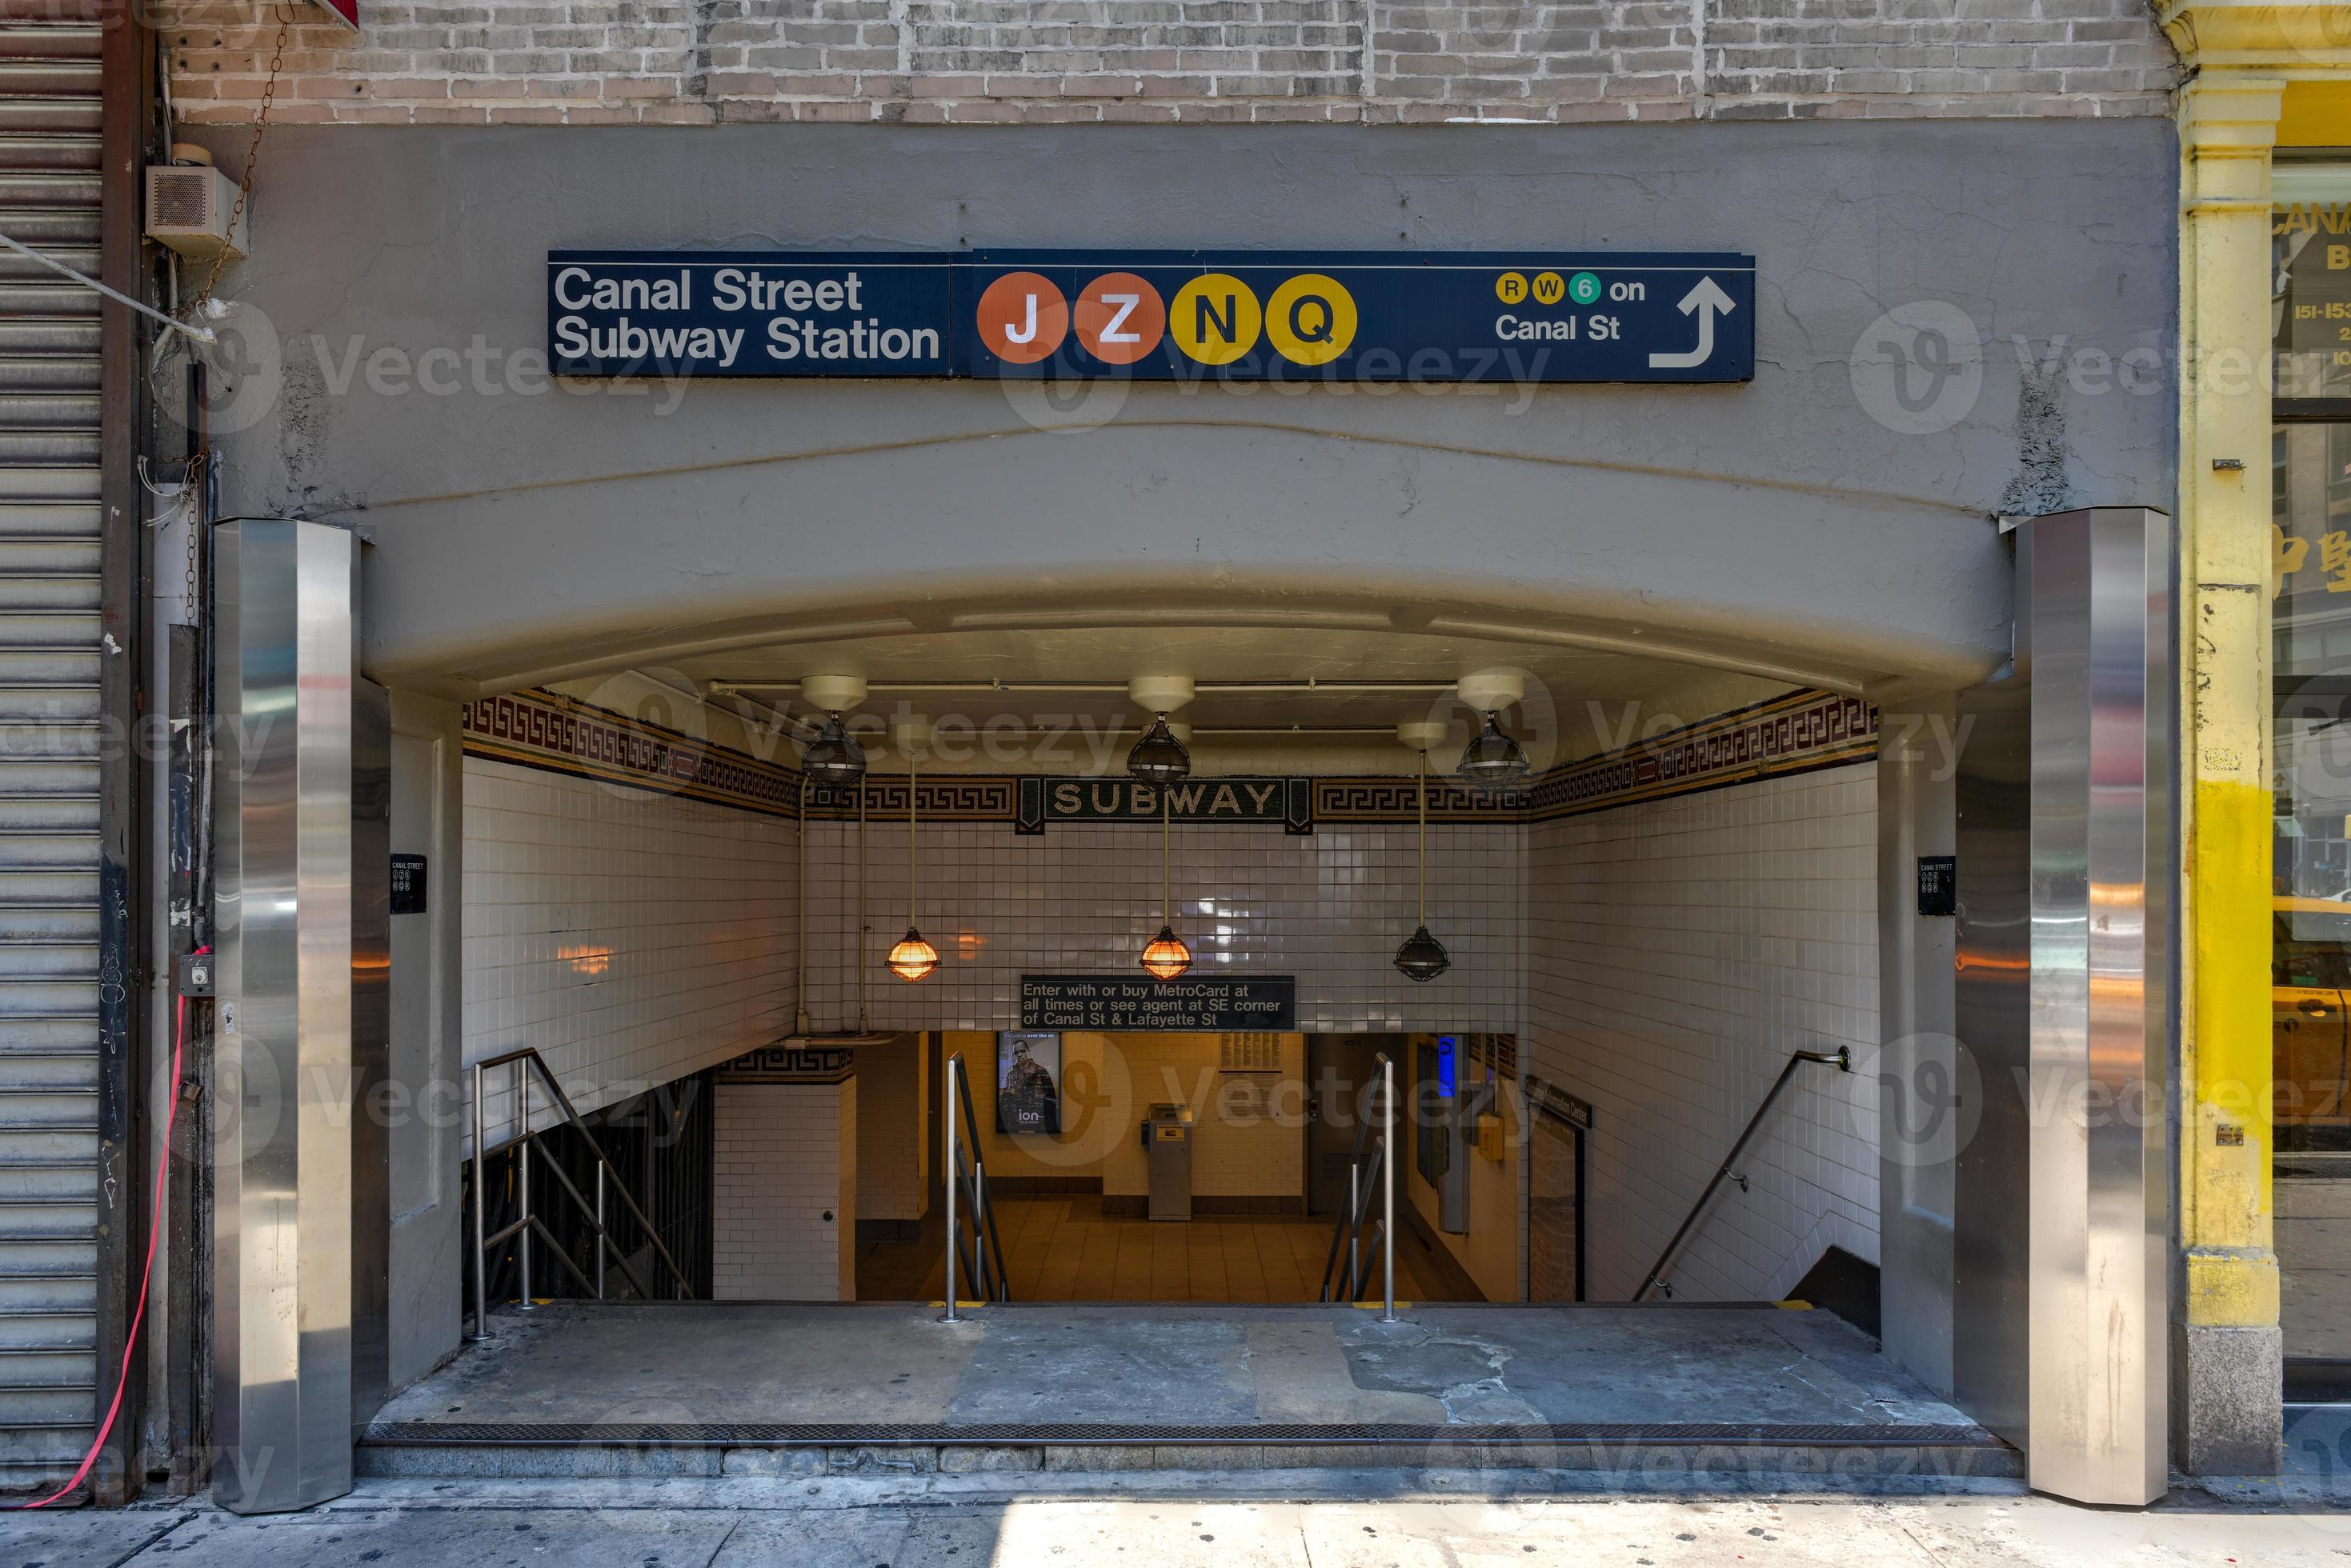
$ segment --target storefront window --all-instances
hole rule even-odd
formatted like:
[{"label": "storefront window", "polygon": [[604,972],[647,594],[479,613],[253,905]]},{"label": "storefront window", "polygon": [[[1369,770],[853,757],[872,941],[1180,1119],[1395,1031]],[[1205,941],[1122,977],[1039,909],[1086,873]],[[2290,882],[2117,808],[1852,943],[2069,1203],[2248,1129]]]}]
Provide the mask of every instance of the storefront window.
[{"label": "storefront window", "polygon": [[2351,164],[2282,163],[2276,171],[2273,234],[2274,415],[2272,449],[2274,750],[2272,1012],[2277,1231],[2289,1397],[2339,1397],[2351,1379]]}]

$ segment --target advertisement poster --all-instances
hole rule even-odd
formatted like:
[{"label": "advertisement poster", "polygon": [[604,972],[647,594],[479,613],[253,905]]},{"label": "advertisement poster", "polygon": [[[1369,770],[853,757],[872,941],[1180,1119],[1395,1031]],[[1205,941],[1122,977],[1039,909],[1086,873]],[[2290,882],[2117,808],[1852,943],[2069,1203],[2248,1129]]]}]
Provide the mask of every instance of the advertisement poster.
[{"label": "advertisement poster", "polygon": [[1058,1135],[1061,1130],[1061,1038],[1060,1033],[1005,1031],[998,1033],[998,1060],[996,1090],[996,1124],[998,1133]]}]

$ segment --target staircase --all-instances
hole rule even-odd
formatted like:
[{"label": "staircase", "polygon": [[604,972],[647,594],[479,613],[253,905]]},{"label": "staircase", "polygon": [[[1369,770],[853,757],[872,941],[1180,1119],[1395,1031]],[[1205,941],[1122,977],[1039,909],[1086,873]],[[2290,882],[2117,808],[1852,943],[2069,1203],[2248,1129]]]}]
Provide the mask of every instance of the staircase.
[{"label": "staircase", "polygon": [[[99,378],[98,296],[14,255],[0,255],[0,1490],[63,1482],[90,1443],[95,1416],[99,846]],[[93,21],[49,21],[67,5],[0,2],[0,230],[89,275],[99,270],[101,30]]]}]

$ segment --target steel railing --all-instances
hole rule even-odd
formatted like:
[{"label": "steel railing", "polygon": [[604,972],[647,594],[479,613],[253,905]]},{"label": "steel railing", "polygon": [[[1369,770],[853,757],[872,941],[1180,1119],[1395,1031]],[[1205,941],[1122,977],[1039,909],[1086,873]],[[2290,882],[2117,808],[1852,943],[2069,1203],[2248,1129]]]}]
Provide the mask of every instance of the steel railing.
[{"label": "steel railing", "polygon": [[[1380,1192],[1381,1212],[1373,1239],[1383,1262],[1383,1323],[1395,1323],[1395,1164],[1392,1148],[1396,1108],[1393,1063],[1384,1052],[1374,1056],[1380,1077],[1365,1088],[1359,1107],[1356,1136],[1349,1164],[1349,1189],[1346,1205],[1333,1231],[1319,1295],[1323,1303],[1360,1301],[1368,1282],[1364,1225],[1370,1215],[1374,1189]],[[1375,1090],[1383,1104],[1375,1116],[1369,1103]],[[1375,1122],[1380,1129],[1376,1139],[1372,1136]]]},{"label": "steel railing", "polygon": [[[1008,1282],[987,1187],[985,1163],[963,1055],[959,1053],[948,1058],[946,1070],[945,1165],[946,1243],[945,1323],[963,1322],[958,1308],[958,1271],[974,1301],[1009,1301]],[[962,1221],[968,1220],[972,1233],[967,1251],[964,1243]],[[965,1199],[963,1213],[958,1212],[958,1195]],[[971,1158],[965,1160],[966,1144]]]},{"label": "steel railing", "polygon": [[[580,1287],[605,1300],[607,1255],[641,1300],[652,1295],[630,1258],[616,1242],[607,1223],[607,1190],[615,1194],[640,1228],[685,1299],[693,1298],[692,1285],[537,1049],[525,1047],[477,1062],[473,1066],[475,1321],[471,1340],[486,1340],[491,1250],[519,1235],[526,1239],[516,1248],[521,1307],[533,1308],[531,1235],[539,1239]],[[533,1207],[531,1172],[534,1153],[591,1229],[594,1239],[593,1275],[582,1269]],[[596,1162],[593,1205],[538,1140],[554,1127],[533,1131],[530,1123],[533,1075],[543,1085],[561,1121],[582,1137]],[[492,1147],[486,1137],[486,1085],[488,1070],[511,1067],[516,1096],[515,1136]],[[486,1177],[489,1157],[511,1152],[517,1218],[495,1232],[486,1232]]]},{"label": "steel railing", "polygon": [[1842,1045],[1834,1054],[1803,1051],[1794,1051],[1712,1177],[1648,1272],[1631,1301],[1639,1302],[1661,1283],[1667,1295],[1672,1295],[1670,1284],[1663,1282],[1664,1274],[1683,1244],[1706,1212],[1710,1202],[1752,1137],[1799,1066],[1806,1064],[1833,1064],[1842,1072],[1851,1072],[1850,1049]]}]

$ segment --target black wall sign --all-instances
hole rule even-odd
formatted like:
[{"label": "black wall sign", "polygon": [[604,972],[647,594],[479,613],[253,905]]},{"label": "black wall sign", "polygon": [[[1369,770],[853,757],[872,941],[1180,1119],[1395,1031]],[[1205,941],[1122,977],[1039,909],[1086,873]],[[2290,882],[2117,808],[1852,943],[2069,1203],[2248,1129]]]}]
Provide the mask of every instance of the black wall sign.
[{"label": "black wall sign", "polygon": [[427,857],[416,854],[395,853],[391,856],[390,878],[390,912],[393,915],[427,913]]},{"label": "black wall sign", "polygon": [[1956,857],[1952,856],[1918,857],[1917,864],[1917,913],[1923,917],[1956,917]]},{"label": "black wall sign", "polygon": [[1159,1032],[1209,1033],[1292,1030],[1295,1026],[1295,979],[1290,976],[1219,977],[1163,981],[1119,976],[1023,976],[1021,983],[1021,1026],[1023,1030],[1079,1031],[1122,1033]]}]

